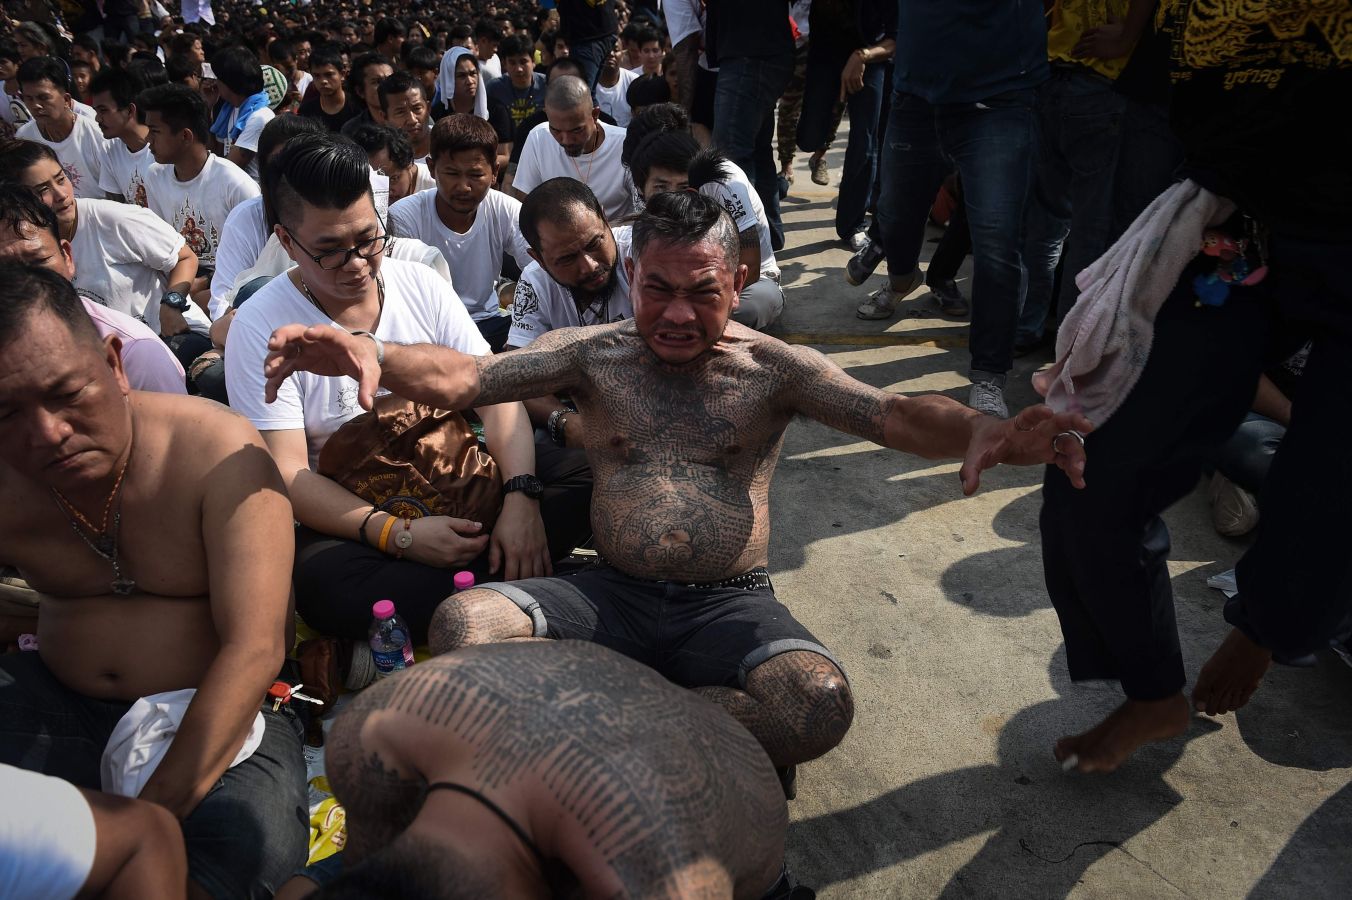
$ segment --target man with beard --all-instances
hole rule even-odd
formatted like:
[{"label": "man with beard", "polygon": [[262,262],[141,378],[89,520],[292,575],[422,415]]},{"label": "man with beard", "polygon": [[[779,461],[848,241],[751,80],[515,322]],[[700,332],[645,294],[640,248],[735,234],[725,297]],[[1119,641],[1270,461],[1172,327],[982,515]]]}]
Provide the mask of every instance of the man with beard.
[{"label": "man with beard", "polygon": [[512,255],[520,266],[529,266],[532,256],[517,224],[521,202],[492,188],[497,176],[497,132],[489,122],[470,114],[454,114],[441,119],[432,130],[430,162],[436,190],[423,191],[401,199],[389,208],[389,229],[394,235],[415,238],[441,251],[454,274],[455,290],[494,352],[502,351],[512,320],[500,313],[496,283],[501,274],[504,252]]},{"label": "man with beard", "polygon": [[616,221],[633,211],[633,189],[621,156],[626,130],[599,121],[600,112],[585,81],[572,75],[549,80],[545,97],[546,122],[535,127],[527,137],[515,175],[512,188],[522,199],[543,182],[556,177],[573,178],[589,188],[599,201],[609,219]]},{"label": "man with beard", "polygon": [[[587,186],[569,177],[551,179],[533,190],[521,208],[519,223],[533,262],[525,267],[517,284],[507,345],[509,349],[524,347],[542,335],[559,328],[615,323],[634,316],[624,262],[630,255],[630,226],[611,229],[596,197]],[[581,448],[582,416],[573,407],[555,394],[524,401],[533,424],[546,427],[556,444]]]},{"label": "man with beard", "polygon": [[[569,392],[587,420],[583,440],[596,479],[591,508],[595,544],[604,562],[561,578],[531,578],[459,592],[436,608],[428,634],[434,652],[522,638],[581,639],[609,646],[721,705],[758,738],[775,766],[788,767],[821,756],[842,740],[853,718],[853,701],[845,676],[828,650],[776,599],[767,571],[770,485],[788,422],[797,414],[892,448],[930,458],[965,458],[959,473],[964,493],[975,492],[982,471],[1001,462],[1058,465],[1080,486],[1085,459],[1079,435],[1093,426],[1082,416],[1034,406],[1007,420],[982,415],[942,395],[900,396],[857,382],[815,349],[790,345],[729,320],[745,280],[736,226],[716,200],[690,191],[655,196],[633,225],[632,256],[624,261],[633,294],[635,318],[617,323],[559,329],[512,353],[472,357],[443,346],[386,343],[328,326],[287,325],[272,331],[265,368],[267,397],[273,398],[293,371],[359,379],[358,402],[369,408],[380,385],[402,397],[447,409]],[[523,208],[523,232],[536,229]]]}]

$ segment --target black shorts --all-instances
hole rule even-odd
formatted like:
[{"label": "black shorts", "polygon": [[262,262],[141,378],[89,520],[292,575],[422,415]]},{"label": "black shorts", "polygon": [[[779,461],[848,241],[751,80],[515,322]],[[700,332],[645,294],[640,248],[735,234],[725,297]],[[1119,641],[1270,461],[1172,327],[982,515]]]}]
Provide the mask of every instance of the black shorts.
[{"label": "black shorts", "polygon": [[508,598],[533,619],[535,637],[583,640],[600,644],[647,665],[671,681],[685,687],[714,686],[744,687],[750,670],[777,655],[793,651],[809,651],[825,657],[844,672],[838,661],[775,597],[772,588],[704,587],[633,578],[606,565],[597,565],[566,576],[481,585]]}]

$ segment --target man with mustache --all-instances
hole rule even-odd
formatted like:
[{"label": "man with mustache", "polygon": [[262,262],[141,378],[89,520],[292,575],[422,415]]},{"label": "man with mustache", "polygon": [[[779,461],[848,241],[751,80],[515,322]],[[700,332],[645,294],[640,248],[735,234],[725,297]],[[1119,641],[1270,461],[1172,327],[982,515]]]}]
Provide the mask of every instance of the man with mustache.
[{"label": "man with mustache", "polygon": [[981,471],[1002,462],[1058,465],[1079,485],[1085,460],[1079,434],[1093,427],[1081,416],[1032,406],[1010,421],[983,416],[942,395],[910,397],[889,394],[855,380],[814,349],[792,346],[729,320],[748,272],[739,261],[738,229],[716,200],[690,191],[655,195],[634,224],[627,270],[635,318],[612,324],[554,330],[515,352],[476,358],[439,346],[386,344],[330,327],[283,326],[271,334],[265,370],[269,398],[295,370],[359,379],[359,402],[368,408],[378,387],[445,409],[567,392],[576,400],[586,424],[581,436],[595,477],[591,520],[601,563],[565,577],[526,579],[459,592],[436,608],[428,632],[434,652],[529,637],[590,640],[630,656],[724,707],[760,741],[791,793],[792,766],[819,757],[841,742],[853,718],[853,699],[842,669],[827,649],[775,598],[768,574],[769,488],[788,422],[799,413],[856,436],[929,458],[965,458],[960,474],[965,494],[976,490]]},{"label": "man with mustache", "polygon": [[590,188],[612,222],[633,211],[634,199],[632,184],[621,158],[626,130],[600,121],[600,112],[585,81],[573,76],[563,76],[550,80],[546,89],[544,108],[547,120],[534,128],[527,136],[511,189],[522,199],[543,182],[556,177],[573,178]]}]

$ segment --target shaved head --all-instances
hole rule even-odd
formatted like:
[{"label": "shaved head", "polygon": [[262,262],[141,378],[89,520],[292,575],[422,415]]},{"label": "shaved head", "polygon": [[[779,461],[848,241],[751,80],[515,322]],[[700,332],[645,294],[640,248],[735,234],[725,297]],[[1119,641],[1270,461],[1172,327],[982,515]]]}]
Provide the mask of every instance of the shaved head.
[{"label": "shaved head", "polygon": [[584,105],[589,109],[594,105],[591,93],[585,81],[575,76],[567,75],[549,80],[544,101],[546,109],[563,110],[572,110]]}]

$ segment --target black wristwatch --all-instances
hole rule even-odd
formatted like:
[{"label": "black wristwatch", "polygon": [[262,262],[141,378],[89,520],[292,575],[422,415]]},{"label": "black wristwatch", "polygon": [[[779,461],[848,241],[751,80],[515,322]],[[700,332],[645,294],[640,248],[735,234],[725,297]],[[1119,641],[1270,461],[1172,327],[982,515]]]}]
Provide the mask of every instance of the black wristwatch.
[{"label": "black wristwatch", "polygon": [[544,490],[544,485],[535,475],[525,474],[513,477],[503,484],[503,495],[518,491],[531,499],[538,500],[542,497]]},{"label": "black wristwatch", "polygon": [[160,303],[173,309],[181,313],[186,311],[189,307],[189,301],[180,292],[174,291],[169,291],[162,296]]}]

